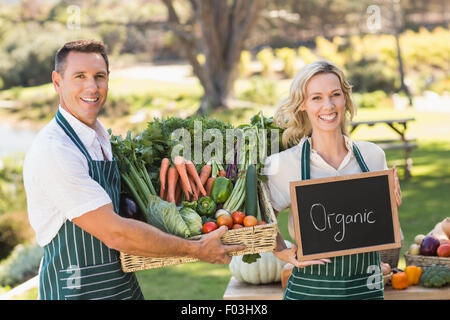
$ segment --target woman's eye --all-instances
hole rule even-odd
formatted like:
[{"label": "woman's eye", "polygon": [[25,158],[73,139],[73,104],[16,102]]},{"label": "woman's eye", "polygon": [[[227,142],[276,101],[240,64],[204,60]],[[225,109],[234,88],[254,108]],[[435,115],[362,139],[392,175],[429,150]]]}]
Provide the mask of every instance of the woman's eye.
[{"label": "woman's eye", "polygon": [[320,97],[318,96],[316,96],[311,99],[313,100],[320,100]]},{"label": "woman's eye", "polygon": [[338,93],[335,93],[334,96],[340,96],[342,94]]}]

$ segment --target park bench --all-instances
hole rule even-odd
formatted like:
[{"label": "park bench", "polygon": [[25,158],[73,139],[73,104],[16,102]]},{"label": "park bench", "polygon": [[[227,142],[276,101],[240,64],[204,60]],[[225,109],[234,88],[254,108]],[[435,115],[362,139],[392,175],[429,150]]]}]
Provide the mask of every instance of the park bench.
[{"label": "park bench", "polygon": [[386,119],[382,120],[362,121],[356,121],[351,123],[350,134],[354,132],[359,126],[364,125],[371,127],[378,124],[382,124],[386,125],[394,131],[399,135],[399,139],[381,140],[371,140],[371,142],[375,143],[379,146],[384,150],[404,150],[404,163],[400,166],[404,167],[405,177],[407,179],[411,178],[412,173],[413,161],[410,156],[412,150],[418,147],[416,140],[411,138],[406,138],[407,125],[410,121],[414,121],[414,118],[407,118],[403,119]]}]

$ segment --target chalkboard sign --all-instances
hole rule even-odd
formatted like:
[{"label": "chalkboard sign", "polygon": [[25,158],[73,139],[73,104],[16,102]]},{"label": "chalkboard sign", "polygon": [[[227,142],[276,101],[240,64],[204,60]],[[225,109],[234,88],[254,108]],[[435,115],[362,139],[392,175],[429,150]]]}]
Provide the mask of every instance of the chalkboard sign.
[{"label": "chalkboard sign", "polygon": [[327,178],[290,182],[290,191],[292,204],[291,208],[294,220],[294,226],[296,242],[298,247],[297,258],[301,261],[346,255],[350,254],[390,249],[401,247],[401,242],[397,208],[394,193],[394,174],[392,169],[387,170]]}]

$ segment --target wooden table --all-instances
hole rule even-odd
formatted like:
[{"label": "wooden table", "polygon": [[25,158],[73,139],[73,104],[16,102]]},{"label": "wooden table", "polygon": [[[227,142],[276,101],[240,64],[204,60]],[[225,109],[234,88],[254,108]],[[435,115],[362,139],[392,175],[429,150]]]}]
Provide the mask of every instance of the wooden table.
[{"label": "wooden table", "polygon": [[[282,298],[283,291],[280,283],[261,285],[253,285],[242,282],[232,277],[224,294],[223,299],[226,300],[281,300]],[[386,286],[384,292],[385,300],[450,300],[450,286],[439,289],[426,288],[422,286],[412,286],[403,290],[395,290],[390,286]]]},{"label": "wooden table", "polygon": [[406,132],[408,127],[408,123],[415,120],[415,118],[404,118],[402,119],[389,119],[361,121],[355,121],[350,124],[350,134],[352,134],[358,127],[363,126],[367,126],[371,127],[378,124],[387,125],[391,129],[398,135],[398,139],[382,140],[378,140],[372,141],[380,146],[383,150],[403,149],[404,151],[405,165],[404,163],[405,171],[405,176],[408,180],[411,176],[412,164],[412,160],[409,156],[410,151],[418,146],[414,141],[416,139],[408,139],[406,136]]}]

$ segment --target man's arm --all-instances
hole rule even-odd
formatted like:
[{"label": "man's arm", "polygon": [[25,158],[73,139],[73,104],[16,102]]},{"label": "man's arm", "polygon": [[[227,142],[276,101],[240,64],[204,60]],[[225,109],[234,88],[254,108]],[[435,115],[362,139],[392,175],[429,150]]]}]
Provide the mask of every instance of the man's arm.
[{"label": "man's arm", "polygon": [[111,248],[126,253],[140,256],[157,257],[182,256],[190,256],[211,263],[229,263],[232,259],[227,253],[246,249],[241,245],[222,245],[220,238],[228,230],[225,226],[211,233],[204,235],[201,240],[186,240],[177,236],[168,234],[156,228],[149,224],[135,220],[121,217],[114,212],[112,204],[108,204],[95,210],[86,213],[79,217],[73,219],[74,223],[81,228],[94,236]]}]

